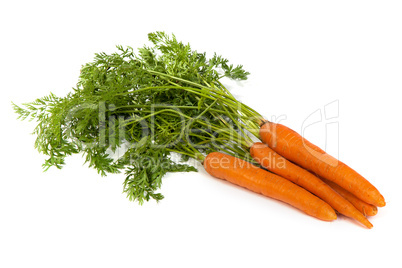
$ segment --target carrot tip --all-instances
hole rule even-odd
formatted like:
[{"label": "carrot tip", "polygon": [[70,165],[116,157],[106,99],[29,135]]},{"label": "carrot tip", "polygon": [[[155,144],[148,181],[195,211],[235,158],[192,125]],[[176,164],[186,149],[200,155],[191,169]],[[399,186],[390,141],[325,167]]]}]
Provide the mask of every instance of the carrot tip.
[{"label": "carrot tip", "polygon": [[373,224],[368,220],[365,218],[363,219],[358,220],[365,226],[369,229],[373,228]]},{"label": "carrot tip", "polygon": [[387,203],[383,200],[381,201],[376,205],[379,207],[384,207],[386,204]]},{"label": "carrot tip", "polygon": [[377,214],[378,212],[378,211],[377,207],[373,207],[372,211],[372,215],[370,216],[373,216]]}]

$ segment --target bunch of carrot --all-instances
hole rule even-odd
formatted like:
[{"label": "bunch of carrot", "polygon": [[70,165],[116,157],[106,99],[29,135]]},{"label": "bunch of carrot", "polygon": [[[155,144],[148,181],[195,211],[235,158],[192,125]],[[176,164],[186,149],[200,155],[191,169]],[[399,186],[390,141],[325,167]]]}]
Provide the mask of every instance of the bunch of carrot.
[{"label": "bunch of carrot", "polygon": [[[205,169],[213,176],[224,179],[253,191],[288,203],[310,215],[328,221],[336,219],[339,213],[358,221],[368,228],[373,227],[366,217],[375,215],[378,207],[385,206],[384,198],[374,186],[355,171],[308,141],[294,131],[285,126],[267,121],[255,110],[237,100],[221,82],[222,78],[245,80],[248,74],[240,65],[234,67],[224,58],[215,54],[211,59],[206,59],[206,54],[191,50],[190,46],[178,41],[175,36],[170,37],[161,31],[147,35],[154,46],[140,48],[137,56],[132,48],[117,47],[120,52],[111,54],[97,53],[94,61],[83,66],[76,89],[63,98],[51,94],[21,107],[13,105],[20,119],[35,119],[39,122],[34,132],[37,136],[35,146],[40,152],[50,157],[44,163],[45,170],[52,166],[61,168],[65,162],[65,157],[73,154],[84,153],[87,162],[101,174],[125,171],[124,191],[130,199],[142,202],[151,198],[159,200],[164,197],[155,191],[160,188],[163,175],[168,172],[195,171],[193,167],[175,163],[168,157],[171,152],[181,154],[185,160],[190,157],[203,162]],[[116,162],[108,154],[109,148],[113,153],[128,141],[132,145]],[[248,133],[263,141],[254,143]]]},{"label": "bunch of carrot", "polygon": [[336,219],[338,213],[354,219],[368,228],[374,227],[366,217],[376,215],[378,207],[386,206],[384,198],[373,185],[350,167],[326,153],[321,149],[308,141],[296,132],[281,124],[263,121],[260,127],[259,134],[260,138],[263,142],[257,142],[250,145],[250,155],[260,164],[262,168],[256,166],[239,158],[218,152],[210,153],[204,160],[204,166],[207,172],[213,176],[230,182],[266,196],[283,201],[299,209],[312,216],[325,221],[331,221]]}]

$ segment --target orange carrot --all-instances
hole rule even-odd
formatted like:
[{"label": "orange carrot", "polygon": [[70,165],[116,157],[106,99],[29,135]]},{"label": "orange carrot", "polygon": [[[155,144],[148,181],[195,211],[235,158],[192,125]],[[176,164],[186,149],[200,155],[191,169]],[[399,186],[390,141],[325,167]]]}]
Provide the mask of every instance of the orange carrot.
[{"label": "orange carrot", "polygon": [[279,176],[269,172],[241,159],[218,152],[214,152],[207,155],[204,161],[204,168],[210,175],[227,181],[255,192],[287,203],[299,209],[312,216],[325,221],[331,221],[337,218],[336,213],[332,207],[322,200],[312,194],[306,190]]},{"label": "orange carrot", "polygon": [[378,210],[376,206],[367,203],[361,200],[355,196],[338,185],[330,181],[323,178],[320,178],[343,197],[356,207],[363,215],[368,216],[373,216],[377,214]]},{"label": "orange carrot", "polygon": [[380,207],[385,206],[385,202],[384,198],[376,188],[368,181],[358,173],[344,163],[339,161],[305,139],[300,135],[294,131],[283,125],[265,121],[260,128],[260,136],[263,142],[265,143],[276,152],[291,161],[319,176],[334,182],[350,192],[362,200],[370,204]]},{"label": "orange carrot", "polygon": [[294,164],[284,158],[271,149],[265,144],[258,142],[251,145],[250,152],[251,156],[262,166],[272,172],[304,188],[317,196],[332,206],[335,210],[344,215],[355,219],[367,227],[372,228],[373,226],[362,213],[358,210],[349,202],[324,182],[317,177],[301,167]]}]

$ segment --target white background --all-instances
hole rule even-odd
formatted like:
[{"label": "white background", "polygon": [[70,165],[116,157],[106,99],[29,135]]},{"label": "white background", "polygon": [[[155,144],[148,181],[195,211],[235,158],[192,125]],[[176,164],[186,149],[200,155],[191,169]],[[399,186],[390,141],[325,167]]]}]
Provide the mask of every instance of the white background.
[{"label": "white background", "polygon": [[[193,4],[188,1],[17,1],[2,1],[0,8],[1,145],[2,150],[0,189],[0,267],[297,267],[401,267],[400,251],[401,231],[401,136],[402,6],[400,1],[200,1]],[[30,135],[35,123],[17,121],[10,104],[28,102],[51,92],[63,97],[76,84],[81,65],[91,60],[96,52],[115,52],[115,45],[139,47],[147,42],[147,33],[157,30],[174,33],[178,39],[191,43],[194,49],[223,55],[236,64],[242,64],[251,74],[248,81],[230,86],[239,98],[268,118],[287,118],[280,122],[300,132],[307,117],[331,102],[338,102],[340,115],[333,120],[339,127],[339,133],[334,127],[325,136],[325,122],[312,125],[305,131],[305,136],[320,146],[328,145],[332,152],[371,181],[385,196],[387,203],[371,221],[375,227],[369,230],[342,216],[330,223],[314,219],[289,206],[210,177],[201,168],[199,173],[176,174],[166,177],[161,191],[166,198],[158,204],[151,202],[141,206],[128,201],[122,191],[123,174],[101,178],[95,171],[82,166],[83,160],[80,156],[70,158],[64,170],[52,169],[43,174],[41,167],[43,159],[33,148],[34,136]]]}]

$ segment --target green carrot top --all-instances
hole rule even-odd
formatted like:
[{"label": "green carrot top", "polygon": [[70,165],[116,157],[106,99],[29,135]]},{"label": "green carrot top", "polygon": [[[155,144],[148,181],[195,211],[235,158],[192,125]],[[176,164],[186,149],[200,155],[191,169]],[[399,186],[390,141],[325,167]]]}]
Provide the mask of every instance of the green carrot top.
[{"label": "green carrot top", "polygon": [[[156,192],[161,186],[163,176],[169,172],[179,172],[196,171],[194,167],[183,162],[191,158],[202,161],[206,154],[215,151],[221,151],[249,161],[253,161],[248,152],[252,136],[258,137],[258,124],[262,116],[246,105],[236,100],[221,82],[222,78],[245,80],[249,74],[241,65],[234,66],[226,59],[215,54],[211,58],[207,58],[206,53],[200,53],[191,49],[190,45],[178,41],[174,35],[169,36],[162,32],[157,32],[147,35],[153,46],[139,48],[137,53],[130,47],[117,46],[118,52],[110,54],[102,53],[96,54],[93,62],[83,65],[76,87],[63,98],[51,94],[20,106],[13,105],[20,118],[38,121],[33,133],[36,135],[35,147],[40,153],[49,156],[43,165],[45,170],[53,166],[60,168],[64,165],[66,157],[73,154],[82,153],[87,163],[101,174],[125,172],[124,189],[130,200],[137,200],[140,204],[151,199],[161,200],[163,195]],[[182,162],[173,161],[172,153],[180,154]]]}]

